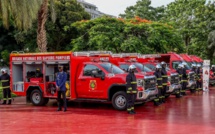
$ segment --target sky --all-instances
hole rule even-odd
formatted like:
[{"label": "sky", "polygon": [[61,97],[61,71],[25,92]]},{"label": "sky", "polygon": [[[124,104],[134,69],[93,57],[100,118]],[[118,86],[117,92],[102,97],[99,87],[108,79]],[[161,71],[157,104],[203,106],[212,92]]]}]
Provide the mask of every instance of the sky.
[{"label": "sky", "polygon": [[[117,16],[121,13],[121,14],[125,12],[126,7],[131,6],[136,4],[137,0],[83,0],[85,1],[92,4],[96,5],[98,8],[98,10],[104,13],[112,15]],[[174,1],[175,0],[151,0],[152,2],[152,6],[155,7],[165,5],[165,6],[170,3]]]}]

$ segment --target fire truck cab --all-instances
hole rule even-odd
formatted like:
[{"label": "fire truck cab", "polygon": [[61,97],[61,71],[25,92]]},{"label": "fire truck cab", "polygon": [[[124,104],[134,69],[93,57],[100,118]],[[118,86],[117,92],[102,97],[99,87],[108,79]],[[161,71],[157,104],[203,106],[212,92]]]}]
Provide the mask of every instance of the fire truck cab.
[{"label": "fire truck cab", "polygon": [[[177,93],[181,87],[181,85],[179,83],[179,77],[178,73],[174,70],[170,70],[167,66],[168,83],[168,88],[166,92],[166,97],[170,96],[170,94],[172,94],[176,95],[176,91]],[[156,60],[154,59],[156,58],[160,58],[161,56],[157,54],[150,54],[146,55],[143,55],[139,56],[138,60],[137,61],[150,68],[154,71],[155,71],[156,67],[154,67],[158,64],[161,64]]]},{"label": "fire truck cab", "polygon": [[[122,110],[126,109],[127,100],[126,97],[126,74],[123,70],[109,62],[110,52],[52,52],[50,53],[12,53],[10,56],[10,64],[11,88],[14,93],[20,96],[26,96],[27,102],[30,102],[37,106],[40,105],[44,105],[48,103],[49,99],[56,99],[57,97],[56,85],[55,84],[56,74],[58,71],[58,65],[60,64],[64,65],[64,72],[67,73],[67,81],[66,85],[67,89],[66,94],[68,100],[81,101],[93,101],[108,102],[112,102],[113,107],[118,110]],[[143,82],[144,79],[142,75],[136,75],[137,79],[137,86],[138,90],[137,95],[137,101],[144,102],[145,97],[144,94],[144,90],[145,86]],[[39,75],[36,74],[39,69]]]},{"label": "fire truck cab", "polygon": [[134,65],[135,65],[137,69],[136,70],[136,75],[141,75],[143,76],[144,90],[144,100],[146,101],[150,101],[157,97],[158,91],[158,90],[156,86],[156,80],[155,76],[154,76],[152,71],[148,68],[143,66],[142,64],[137,62],[137,54],[130,53],[123,53],[121,54],[112,54],[112,59],[111,57],[110,62],[116,65],[125,71],[128,71],[128,67],[133,64]]},{"label": "fire truck cab", "polygon": [[188,78],[187,89],[190,89],[192,93],[194,89],[195,91],[196,83],[194,76],[194,72],[192,71],[191,70],[190,66],[185,62],[181,56],[173,52],[169,52],[166,54],[159,54],[162,56],[159,58],[154,58],[160,62],[164,61],[165,62],[166,62],[169,68],[172,69],[177,70],[179,64],[183,62],[186,63],[185,68],[188,70],[186,70]]}]

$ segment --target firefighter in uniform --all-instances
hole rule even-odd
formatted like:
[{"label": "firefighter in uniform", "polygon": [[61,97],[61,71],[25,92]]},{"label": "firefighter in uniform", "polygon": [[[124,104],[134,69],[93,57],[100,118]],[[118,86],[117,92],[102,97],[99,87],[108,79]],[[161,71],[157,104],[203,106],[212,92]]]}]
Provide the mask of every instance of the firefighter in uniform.
[{"label": "firefighter in uniform", "polygon": [[197,73],[198,77],[197,84],[197,91],[203,90],[202,89],[202,77],[201,79],[202,75],[201,65],[199,64],[197,64]]},{"label": "firefighter in uniform", "polygon": [[212,71],[214,76],[215,76],[215,65],[212,65],[211,70]]},{"label": "firefighter in uniform", "polygon": [[193,68],[190,70],[194,72],[194,76],[196,83],[195,89],[196,88],[195,90],[199,90],[197,88],[197,82],[199,78],[197,72],[196,64],[192,64],[191,67]]},{"label": "firefighter in uniform", "polygon": [[156,64],[156,69],[154,73],[154,75],[155,75],[157,80],[157,84],[156,84],[158,88],[158,93],[157,98],[154,99],[154,105],[157,106],[161,104],[162,103],[162,99],[161,92],[163,90],[162,79],[161,71],[162,67],[158,64],[157,66]]},{"label": "firefighter in uniform", "polygon": [[[213,71],[213,75],[211,76],[215,77],[215,65],[212,65],[211,68],[212,73]],[[213,86],[215,83],[212,83]]]},{"label": "firefighter in uniform", "polygon": [[7,70],[3,68],[2,70],[1,68],[2,75],[0,77],[1,83],[2,81],[3,95],[3,104],[2,102],[3,105],[6,104],[6,103],[8,99],[8,105],[12,104],[11,103],[11,98],[12,100],[11,96],[10,83],[10,77],[7,72]]},{"label": "firefighter in uniform", "polygon": [[161,93],[161,99],[162,97],[161,102],[165,103],[165,96],[167,89],[168,77],[166,69],[166,64],[163,60],[163,62],[161,62],[162,70],[161,69],[162,80],[163,84],[162,82],[163,88],[163,89]]},{"label": "firefighter in uniform", "polygon": [[57,74],[56,82],[56,86],[58,93],[57,92],[58,107],[57,111],[61,111],[62,110],[61,107],[62,106],[61,101],[61,93],[63,97],[64,108],[64,112],[68,111],[67,110],[67,106],[66,95],[66,88],[65,84],[67,79],[67,75],[66,72],[63,71],[63,65],[59,65],[58,67],[59,71]]},{"label": "firefighter in uniform", "polygon": [[130,114],[135,114],[136,112],[134,110],[134,104],[136,99],[137,87],[136,77],[134,73],[136,68],[136,66],[134,65],[130,65],[129,68],[129,72],[127,76],[126,77],[126,83],[127,99],[127,112]]},{"label": "firefighter in uniform", "polygon": [[182,71],[182,87],[181,94],[185,96],[186,94],[186,90],[188,77],[186,72],[186,68],[185,63],[182,63],[183,66]]},{"label": "firefighter in uniform", "polygon": [[[182,81],[183,69],[183,65],[181,64],[180,63],[177,70],[176,70],[179,75],[179,78],[181,86],[182,88]],[[181,92],[182,93],[180,88],[178,93],[177,91],[176,98],[178,98],[182,97],[182,96]]]}]

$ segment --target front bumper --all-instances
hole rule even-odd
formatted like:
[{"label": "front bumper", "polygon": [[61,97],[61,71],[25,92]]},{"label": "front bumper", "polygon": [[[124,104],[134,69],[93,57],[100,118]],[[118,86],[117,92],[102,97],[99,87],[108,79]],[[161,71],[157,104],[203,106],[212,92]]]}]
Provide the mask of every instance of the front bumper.
[{"label": "front bumper", "polygon": [[180,89],[181,89],[181,85],[179,84],[171,84],[168,88],[166,92],[168,94],[173,94]]},{"label": "front bumper", "polygon": [[192,80],[189,80],[187,85],[187,89],[191,89],[196,87],[196,81]]},{"label": "front bumper", "polygon": [[142,91],[138,91],[137,94],[137,101],[145,101],[143,102],[148,101],[155,99],[158,93],[158,89],[156,88],[152,88]]}]

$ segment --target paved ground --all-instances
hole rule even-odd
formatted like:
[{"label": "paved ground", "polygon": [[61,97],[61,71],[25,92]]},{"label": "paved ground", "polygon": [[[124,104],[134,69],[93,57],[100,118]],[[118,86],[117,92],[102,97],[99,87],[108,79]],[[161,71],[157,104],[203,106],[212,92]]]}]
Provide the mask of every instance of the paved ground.
[{"label": "paved ground", "polygon": [[166,104],[156,107],[152,103],[148,103],[143,106],[136,106],[137,115],[129,115],[124,111],[115,111],[110,104],[82,103],[70,103],[67,113],[61,112],[56,112],[57,107],[55,100],[50,102],[46,107],[36,107],[29,104],[26,105],[24,98],[16,98],[14,103],[10,106],[0,105],[0,134],[41,134],[45,133],[56,134],[64,133],[72,134],[70,133],[85,134],[91,133],[100,134],[122,134],[126,133],[137,134],[177,134],[210,134],[215,133],[215,88],[209,92],[190,94],[180,99],[177,99],[173,96],[168,99]]}]

